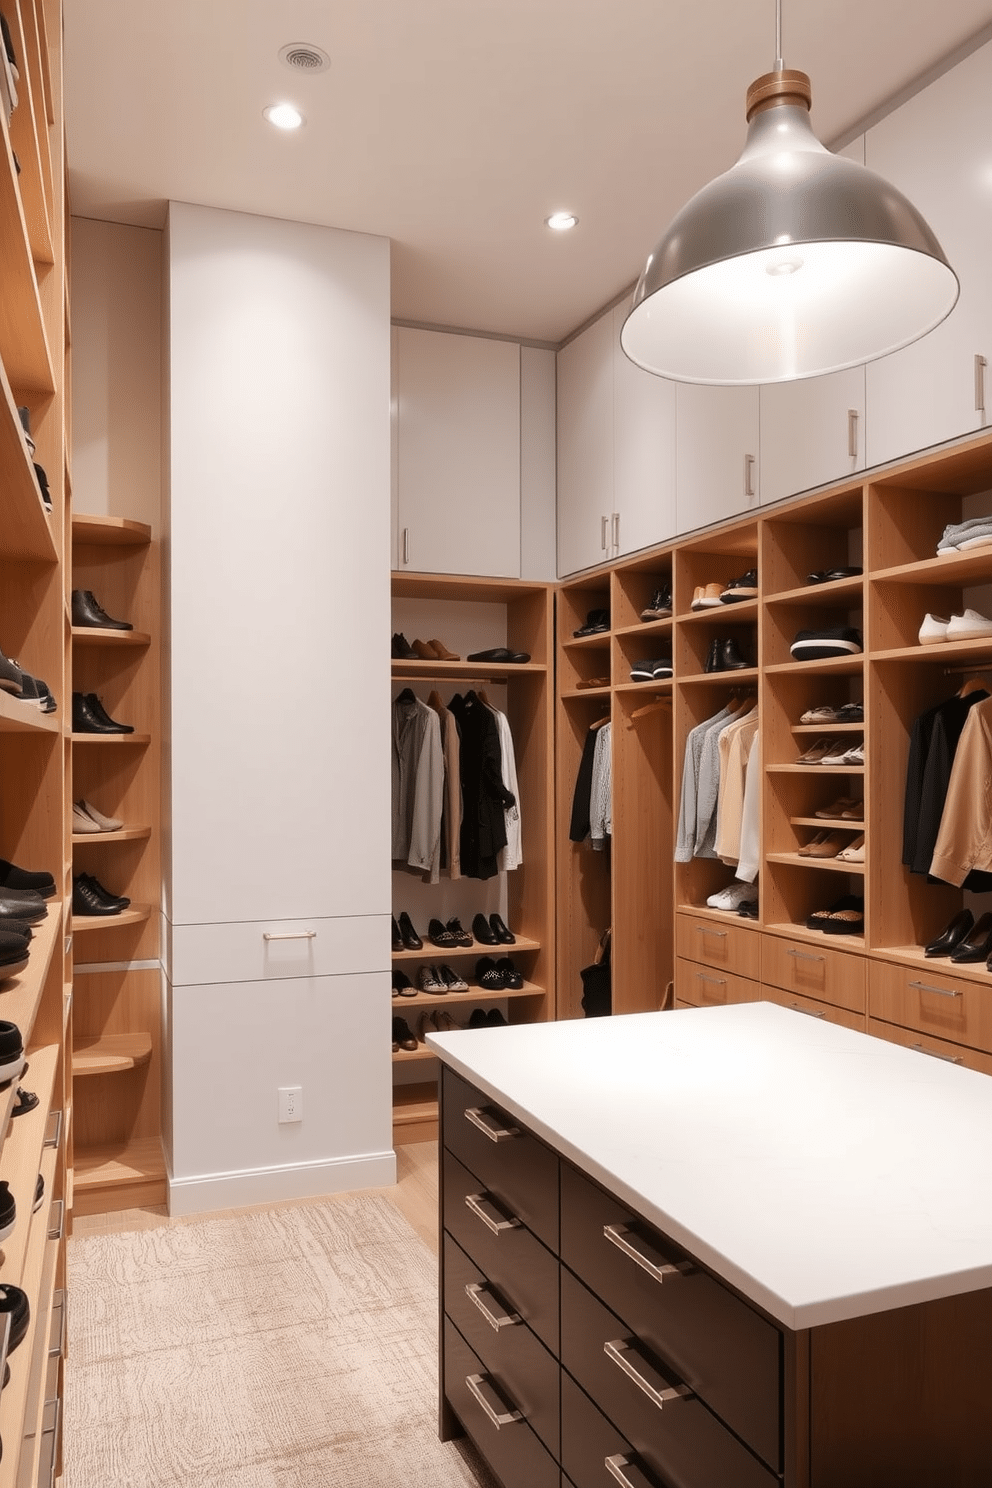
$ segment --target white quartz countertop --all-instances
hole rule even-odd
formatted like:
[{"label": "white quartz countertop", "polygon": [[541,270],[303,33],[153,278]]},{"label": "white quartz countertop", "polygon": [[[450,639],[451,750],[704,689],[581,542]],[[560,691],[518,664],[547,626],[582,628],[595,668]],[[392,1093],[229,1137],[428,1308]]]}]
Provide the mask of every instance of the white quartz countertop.
[{"label": "white quartz countertop", "polygon": [[766,1003],[429,1034],[427,1042],[442,1060],[788,1328],[799,1329],[992,1286],[992,1078]]}]

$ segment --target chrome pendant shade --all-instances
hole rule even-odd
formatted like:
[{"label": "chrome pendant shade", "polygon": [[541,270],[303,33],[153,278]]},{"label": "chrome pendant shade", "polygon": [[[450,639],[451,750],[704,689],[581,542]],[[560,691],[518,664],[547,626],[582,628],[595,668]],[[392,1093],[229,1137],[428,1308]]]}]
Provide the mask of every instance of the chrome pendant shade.
[{"label": "chrome pendant shade", "polygon": [[810,82],[804,73],[781,69],[756,80],[747,94],[748,137],[738,163],[698,192],[675,218],[647,260],[620,337],[627,357],[648,371],[680,381],[732,385],[801,379],[854,366],[897,350],[930,331],[950,313],[958,297],[959,283],[931,229],[910,202],[877,174],[824,148],[809,122]]}]

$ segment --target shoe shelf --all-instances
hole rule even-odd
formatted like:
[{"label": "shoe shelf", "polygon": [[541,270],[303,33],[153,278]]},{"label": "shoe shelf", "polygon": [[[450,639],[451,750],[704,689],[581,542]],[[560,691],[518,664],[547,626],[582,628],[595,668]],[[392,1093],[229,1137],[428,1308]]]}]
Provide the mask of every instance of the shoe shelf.
[{"label": "shoe shelf", "polygon": [[109,546],[113,547],[144,546],[151,542],[151,529],[149,524],[120,517],[80,514],[74,513],[72,517],[72,538],[75,543],[90,546]]},{"label": "shoe shelf", "polygon": [[438,1103],[436,1082],[422,1082],[397,1086],[394,1093],[393,1118],[394,1142],[409,1143],[426,1140],[437,1140]]},{"label": "shoe shelf", "polygon": [[715,924],[732,925],[736,928],[741,927],[753,930],[761,929],[760,922],[749,917],[740,915],[737,911],[718,910],[704,904],[696,904],[689,902],[679,902],[676,907],[678,913],[711,920]]},{"label": "shoe shelf", "polygon": [[25,702],[0,690],[0,732],[53,734],[61,732],[60,714],[57,709],[54,713],[42,714],[33,703]]},{"label": "shoe shelf", "polygon": [[763,672],[767,675],[791,675],[796,676],[809,675],[812,679],[824,674],[831,675],[860,675],[863,667],[864,652],[854,654],[814,661],[806,660],[774,663],[765,667]]},{"label": "shoe shelf", "polygon": [[777,922],[768,922],[762,927],[765,932],[815,945],[844,951],[864,953],[866,945],[864,935],[842,934],[829,934],[819,930],[812,930],[801,923]]},{"label": "shoe shelf", "polygon": [[0,984],[0,1009],[5,1020],[15,1023],[18,1028],[25,1032],[34,1026],[53,957],[62,940],[62,907],[60,901],[53,899],[48,900],[48,917],[33,928],[33,936],[30,944],[28,965],[19,973]]},{"label": "shoe shelf", "polygon": [[801,608],[821,605],[842,608],[859,607],[863,592],[863,576],[853,576],[820,584],[807,585],[766,596],[764,602],[766,606],[797,607]]},{"label": "shoe shelf", "polygon": [[984,960],[971,963],[955,963],[948,957],[926,957],[923,945],[897,945],[873,948],[872,955],[875,959],[903,964],[918,970],[928,972],[933,976],[950,977],[980,984],[985,987],[992,985],[992,976]]},{"label": "shoe shelf", "polygon": [[611,687],[607,684],[593,688],[585,688],[563,691],[559,694],[563,702],[578,699],[595,698],[606,699],[610,697]]},{"label": "shoe shelf", "polygon": [[151,914],[151,905],[133,905],[117,914],[105,916],[86,916],[74,914],[71,920],[72,934],[79,934],[115,928],[142,923],[148,920]]},{"label": "shoe shelf", "polygon": [[831,871],[864,875],[866,865],[862,862],[854,862],[832,858],[813,857],[796,853],[778,852],[766,852],[765,857],[766,861],[792,865],[797,867],[823,869]]},{"label": "shoe shelf", "polygon": [[525,979],[522,989],[487,989],[475,983],[470,983],[467,991],[450,991],[446,993],[431,993],[418,990],[415,996],[398,994],[392,998],[393,1015],[402,1016],[405,1009],[429,1006],[441,1006],[449,1009],[461,1005],[469,1006],[483,1001],[546,996],[546,989]]},{"label": "shoe shelf", "polygon": [[86,744],[99,743],[103,745],[123,746],[146,745],[150,744],[153,736],[148,732],[136,733],[130,735],[111,733],[74,733],[70,735],[71,743],[76,744]]},{"label": "shoe shelf", "polygon": [[581,637],[572,637],[563,641],[562,648],[568,651],[601,650],[608,649],[612,632],[608,629]]},{"label": "shoe shelf", "polygon": [[118,830],[110,832],[88,833],[74,833],[71,839],[73,846],[87,846],[99,844],[109,844],[148,839],[151,834],[151,827],[147,825],[124,826]]},{"label": "shoe shelf", "polygon": [[649,680],[619,682],[612,690],[619,695],[658,694],[659,698],[671,695],[673,678],[669,677]]},{"label": "shoe shelf", "polygon": [[865,765],[831,766],[816,764],[781,763],[771,762],[764,765],[765,773],[809,775],[863,775],[865,771]]},{"label": "shoe shelf", "polygon": [[522,675],[545,675],[548,669],[542,664],[531,661],[527,663],[449,662],[426,660],[395,660],[391,662],[393,680],[432,680],[442,682],[446,680],[459,680],[500,682]]},{"label": "shoe shelf", "polygon": [[940,642],[929,645],[916,645],[875,652],[871,658],[875,661],[901,661],[922,662],[932,666],[951,663],[966,664],[973,661],[977,666],[992,659],[992,636],[966,641]]},{"label": "shoe shelf", "polygon": [[419,1045],[415,1051],[401,1049],[391,1053],[392,1063],[400,1065],[420,1061],[437,1059],[435,1055],[424,1045]]},{"label": "shoe shelf", "polygon": [[109,628],[89,627],[71,627],[71,633],[74,643],[86,646],[93,645],[131,647],[144,647],[151,643],[150,633],[135,631],[123,631]]},{"label": "shoe shelf", "polygon": [[58,554],[50,515],[45,510],[25,442],[14,396],[2,364],[0,364],[0,468],[4,473],[4,515],[3,530],[0,534],[0,556],[56,563]]},{"label": "shoe shelf", "polygon": [[417,962],[427,964],[452,961],[456,959],[479,958],[486,956],[512,956],[518,953],[541,950],[541,942],[518,935],[514,944],[488,945],[477,942],[468,947],[436,947],[426,940],[421,950],[405,950],[392,952],[391,959],[393,963]]},{"label": "shoe shelf", "polygon": [[759,668],[749,667],[734,670],[718,671],[707,673],[695,673],[677,678],[678,684],[699,684],[737,687],[746,683],[757,684],[760,676]]},{"label": "shoe shelf", "polygon": [[694,626],[709,623],[723,626],[745,622],[754,622],[757,618],[759,610],[759,600],[751,598],[732,603],[709,606],[696,610],[689,610],[678,615],[679,626]]},{"label": "shoe shelf", "polygon": [[953,553],[945,557],[937,555],[929,558],[871,571],[869,577],[874,584],[905,584],[924,587],[939,585],[951,585],[960,587],[987,582],[992,568],[992,544],[988,547]]},{"label": "shoe shelf", "polygon": [[121,1034],[104,1034],[91,1038],[77,1035],[72,1052],[72,1072],[74,1078],[97,1075],[120,1073],[148,1063],[152,1053],[151,1034],[136,1032]]},{"label": "shoe shelf", "polygon": [[165,1167],[160,1138],[156,1136],[82,1147],[77,1138],[74,1173],[74,1209],[79,1214],[101,1213],[111,1209],[161,1203],[165,1177]]},{"label": "shoe shelf", "polygon": [[[5,225],[0,235],[0,278],[5,288],[0,304],[0,358],[12,385],[20,390],[53,394],[56,386],[53,362],[47,338],[39,288],[16,174],[4,166],[0,171],[0,222]],[[10,144],[4,110],[0,110],[1,134],[0,161],[11,160]]]},{"label": "shoe shelf", "polygon": [[813,816],[792,816],[788,818],[791,825],[810,826],[822,830],[830,828],[855,831],[859,833],[864,831],[864,819],[853,819],[840,817],[828,818]]},{"label": "shoe shelf", "polygon": [[42,1221],[46,1215],[51,1193],[50,1183],[46,1181],[45,1200],[36,1215],[32,1213],[38,1176],[41,1171],[48,1114],[51,1107],[60,1050],[55,1044],[30,1050],[28,1084],[39,1097],[38,1107],[13,1121],[3,1148],[0,1175],[8,1182],[16,1207],[16,1222],[12,1233],[2,1244],[3,1263],[2,1280],[21,1286],[31,1237],[37,1238],[35,1221]]},{"label": "shoe shelf", "polygon": [[673,618],[669,616],[650,621],[616,628],[613,634],[618,638],[665,635],[671,632],[673,625]]}]

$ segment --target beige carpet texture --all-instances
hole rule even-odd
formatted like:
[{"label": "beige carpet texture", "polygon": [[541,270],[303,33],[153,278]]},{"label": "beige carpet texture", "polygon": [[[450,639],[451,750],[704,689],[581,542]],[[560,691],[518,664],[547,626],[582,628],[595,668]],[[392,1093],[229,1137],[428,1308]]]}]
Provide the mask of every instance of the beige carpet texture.
[{"label": "beige carpet texture", "polygon": [[171,1488],[178,1484],[215,1488],[493,1488],[493,1481],[463,1442],[440,1443],[437,1436],[437,1263],[433,1254],[389,1201],[373,1192],[120,1234],[92,1234],[69,1241],[69,1345],[65,1397],[65,1488]]}]

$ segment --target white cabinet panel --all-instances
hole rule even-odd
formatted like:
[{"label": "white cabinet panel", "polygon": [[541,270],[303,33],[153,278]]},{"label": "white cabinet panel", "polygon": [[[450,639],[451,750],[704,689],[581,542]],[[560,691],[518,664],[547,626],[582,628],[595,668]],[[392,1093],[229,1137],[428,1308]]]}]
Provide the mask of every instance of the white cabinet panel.
[{"label": "white cabinet panel", "polygon": [[558,572],[561,577],[604,561],[611,555],[610,517],[614,510],[614,355],[612,314],[606,313],[558,353]]},{"label": "white cabinet panel", "polygon": [[520,572],[520,347],[516,343],[401,327],[395,332],[397,409],[397,492],[399,567],[417,571],[484,574],[495,577],[518,577]]},{"label": "white cabinet panel", "polygon": [[624,555],[674,537],[676,530],[676,384],[643,371],[627,358],[620,347],[620,332],[629,307],[626,300],[611,313],[614,366],[614,509],[618,515],[616,555]]},{"label": "white cabinet panel", "polygon": [[174,986],[217,982],[267,980],[334,975],[390,968],[390,942],[387,916],[271,920],[252,923],[181,925],[168,927],[167,975]]},{"label": "white cabinet panel", "polygon": [[679,384],[676,391],[677,425],[677,523],[680,534],[724,519],[758,505],[759,388],[715,387],[692,384]]},{"label": "white cabinet panel", "polygon": [[769,503],[835,480],[865,467],[865,370],[863,366],[824,376],[795,382],[763,385],[760,393],[761,501]]},{"label": "white cabinet panel", "polygon": [[[867,456],[872,466],[986,426],[988,416],[975,407],[975,354],[992,361],[992,200],[992,44],[985,45],[866,133],[866,164],[904,192],[930,223],[961,282],[961,297],[948,319],[921,341],[867,366]],[[986,371],[986,406],[992,401],[992,388]]]}]

